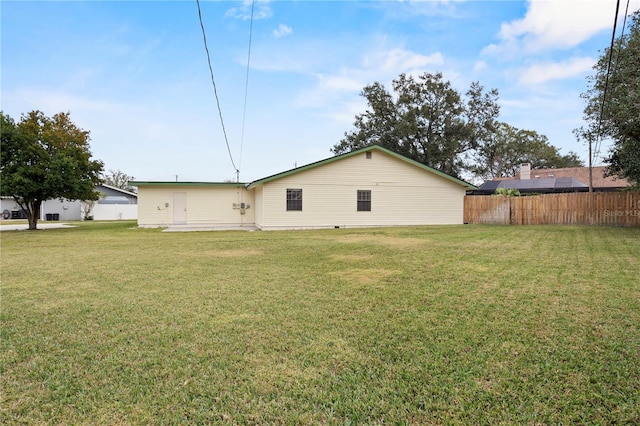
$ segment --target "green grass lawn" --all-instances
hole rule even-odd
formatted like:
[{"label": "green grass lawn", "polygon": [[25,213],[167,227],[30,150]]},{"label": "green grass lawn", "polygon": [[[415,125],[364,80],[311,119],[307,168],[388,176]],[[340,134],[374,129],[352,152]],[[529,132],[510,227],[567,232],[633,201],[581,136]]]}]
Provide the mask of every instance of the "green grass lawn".
[{"label": "green grass lawn", "polygon": [[102,223],[80,223],[77,228],[1,234],[0,415],[1,424],[321,424],[639,424],[640,416],[640,228],[536,226],[526,227],[478,226],[407,227],[362,230],[342,229],[317,231],[164,233],[134,228],[134,222]]}]

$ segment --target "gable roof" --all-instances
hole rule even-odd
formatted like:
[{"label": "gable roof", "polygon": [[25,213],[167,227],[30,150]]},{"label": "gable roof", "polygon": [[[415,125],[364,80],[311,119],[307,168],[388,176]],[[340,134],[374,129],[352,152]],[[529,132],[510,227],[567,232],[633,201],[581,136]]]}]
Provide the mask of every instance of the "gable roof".
[{"label": "gable roof", "polygon": [[[103,183],[101,183],[96,185],[96,189],[98,187],[103,187],[113,191],[137,198],[138,194],[110,185]],[[5,199],[11,199],[14,197],[10,196],[0,196],[0,198]]]},{"label": "gable roof", "polygon": [[102,183],[97,185],[97,186],[101,186],[110,190],[120,193],[137,198],[138,195],[136,193],[132,192],[110,185],[103,183]]},{"label": "gable roof", "polygon": [[279,173],[251,182],[246,188],[250,189],[259,185],[299,173],[308,170],[331,163],[350,157],[363,153],[377,150],[403,161],[413,166],[415,166],[469,189],[476,189],[476,187],[466,182],[444,173],[404,156],[377,145],[370,146],[332,157]]}]

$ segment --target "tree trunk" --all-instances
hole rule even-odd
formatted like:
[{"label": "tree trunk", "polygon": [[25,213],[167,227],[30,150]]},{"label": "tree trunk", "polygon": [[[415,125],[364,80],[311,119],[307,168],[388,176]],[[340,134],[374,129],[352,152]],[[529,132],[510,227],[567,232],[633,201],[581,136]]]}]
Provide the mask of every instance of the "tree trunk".
[{"label": "tree trunk", "polygon": [[37,230],[37,222],[40,214],[41,206],[42,201],[38,200],[32,201],[34,202],[27,203],[27,208],[26,210],[28,218],[29,225],[28,230]]},{"label": "tree trunk", "polygon": [[28,230],[37,230],[37,220],[33,215],[29,215],[28,218],[29,225]]}]

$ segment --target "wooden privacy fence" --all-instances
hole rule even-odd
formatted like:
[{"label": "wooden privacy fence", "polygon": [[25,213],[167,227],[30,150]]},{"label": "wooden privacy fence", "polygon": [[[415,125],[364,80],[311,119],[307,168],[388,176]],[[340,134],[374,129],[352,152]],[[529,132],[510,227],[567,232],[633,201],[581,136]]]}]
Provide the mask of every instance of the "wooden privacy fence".
[{"label": "wooden privacy fence", "polygon": [[640,226],[640,192],[627,191],[623,192],[567,193],[512,197],[503,195],[471,195],[465,196],[464,205],[464,222],[472,224],[551,224]]}]

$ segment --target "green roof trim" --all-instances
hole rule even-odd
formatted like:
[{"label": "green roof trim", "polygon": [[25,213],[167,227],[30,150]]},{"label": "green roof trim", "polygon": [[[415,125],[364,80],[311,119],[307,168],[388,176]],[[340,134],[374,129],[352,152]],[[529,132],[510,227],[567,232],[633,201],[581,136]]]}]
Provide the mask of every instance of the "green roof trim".
[{"label": "green roof trim", "polygon": [[258,185],[262,184],[314,168],[320,166],[369,151],[378,150],[391,156],[439,176],[472,190],[478,189],[474,185],[427,166],[423,164],[378,145],[372,145],[367,147],[325,159],[283,172],[266,177],[252,182],[248,185],[248,189],[254,188]]},{"label": "green roof trim", "polygon": [[129,185],[134,186],[200,186],[217,186],[240,187],[246,187],[247,183],[233,182],[187,182],[165,181],[128,181]]},{"label": "green roof trim", "polygon": [[259,185],[301,172],[336,161],[370,151],[377,150],[384,153],[455,183],[471,190],[478,190],[476,186],[430,167],[378,145],[372,145],[370,146],[332,157],[289,170],[247,183],[233,182],[186,182],[164,181],[129,181],[129,185],[134,186],[201,186],[216,186],[239,187],[244,187],[251,189]]}]

